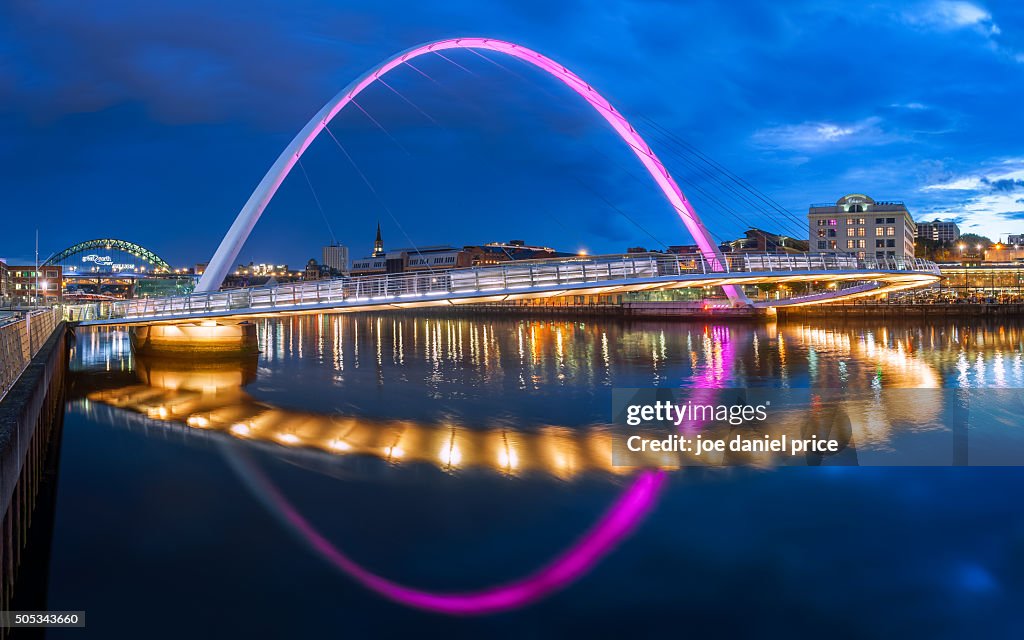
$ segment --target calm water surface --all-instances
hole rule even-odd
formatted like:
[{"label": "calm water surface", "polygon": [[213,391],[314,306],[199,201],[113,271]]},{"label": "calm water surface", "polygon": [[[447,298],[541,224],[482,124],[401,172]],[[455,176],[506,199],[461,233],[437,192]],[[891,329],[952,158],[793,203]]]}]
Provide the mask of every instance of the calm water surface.
[{"label": "calm water surface", "polygon": [[[1024,474],[1016,468],[883,468],[835,466],[764,469],[688,469],[666,472],[663,484],[640,486],[645,475],[609,465],[609,428],[612,387],[1005,388],[1024,388],[1024,324],[731,325],[546,321],[393,316],[325,316],[261,321],[259,360],[213,365],[135,358],[122,331],[81,329],[73,350],[49,580],[49,609],[86,610],[88,629],[49,634],[53,637],[379,637],[383,636],[516,637],[633,635],[791,637],[833,636],[1024,637],[1024,510],[1019,506]],[[875,450],[941,436],[946,408],[923,400],[891,409],[929,425],[903,434],[868,420],[856,436]],[[470,594],[521,580],[520,589],[490,615],[449,615],[453,607],[478,614],[494,604]],[[1002,416],[994,442],[1019,445],[1017,415]]]}]

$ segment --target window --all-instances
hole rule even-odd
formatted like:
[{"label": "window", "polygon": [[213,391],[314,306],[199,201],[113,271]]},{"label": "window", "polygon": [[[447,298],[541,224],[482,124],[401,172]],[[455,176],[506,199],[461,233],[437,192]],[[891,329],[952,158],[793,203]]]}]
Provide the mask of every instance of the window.
[{"label": "window", "polygon": [[847,249],[851,249],[855,248],[855,240],[848,240],[846,245]]},{"label": "window", "polygon": [[850,237],[854,237],[856,234],[856,229],[854,228],[848,228],[847,231],[847,236]]},{"label": "window", "polygon": [[866,229],[862,227],[857,229],[857,236],[860,237],[864,237],[866,234]]},{"label": "window", "polygon": [[864,211],[864,206],[859,204],[855,204],[849,207],[849,212],[860,212]]},{"label": "window", "polygon": [[830,240],[829,243],[829,248],[832,249],[837,249],[837,241],[835,240]]},{"label": "window", "polygon": [[828,222],[828,226],[837,226],[838,222],[838,220],[836,219],[829,219]]},{"label": "window", "polygon": [[826,230],[824,229],[819,229],[817,233],[819,238],[823,238],[826,237]]},{"label": "window", "polygon": [[875,227],[875,235],[878,236],[884,236],[884,227]]},{"label": "window", "polygon": [[858,218],[858,220],[857,224],[862,225],[863,225],[866,223],[866,219],[864,218]]},{"label": "window", "polygon": [[886,227],[886,235],[889,236],[895,236],[895,227]]},{"label": "window", "polygon": [[854,225],[855,223],[855,219],[853,218],[847,218],[846,220],[846,224],[849,225]]},{"label": "window", "polygon": [[880,239],[875,241],[875,247],[878,248],[884,248],[885,246],[885,240]]},{"label": "window", "polygon": [[895,240],[894,240],[891,239],[886,241],[886,246],[892,248],[896,247],[895,246]]},{"label": "window", "polygon": [[895,218],[886,218],[886,224],[895,224],[896,220]]},{"label": "window", "polygon": [[884,251],[876,251],[876,258],[884,258]]},{"label": "window", "polygon": [[859,239],[857,242],[857,247],[861,249],[865,248],[866,246],[866,241],[863,239]]},{"label": "window", "polygon": [[884,224],[884,218],[876,218],[875,220],[875,224]]},{"label": "window", "polygon": [[826,222],[828,222],[824,219],[818,219],[817,222],[817,226],[826,226]]},{"label": "window", "polygon": [[822,241],[818,241],[818,249],[822,249],[822,250],[827,248],[827,242],[823,240]]}]

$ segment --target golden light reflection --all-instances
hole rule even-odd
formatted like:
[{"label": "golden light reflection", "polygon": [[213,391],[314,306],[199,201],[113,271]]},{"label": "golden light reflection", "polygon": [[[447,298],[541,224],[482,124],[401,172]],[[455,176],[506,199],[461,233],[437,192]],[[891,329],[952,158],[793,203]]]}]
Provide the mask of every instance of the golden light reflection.
[{"label": "golden light reflection", "polygon": [[[521,375],[526,388],[541,388],[561,373],[577,384],[602,384],[613,367],[628,373],[631,366],[684,367],[687,361],[719,387],[734,384],[735,371],[786,380],[806,358],[818,358],[811,385],[826,388],[866,388],[873,380],[884,381],[884,387],[939,388],[943,382],[933,361],[952,358],[952,372],[971,380],[987,377],[1010,384],[1021,378],[1024,368],[1018,348],[1024,336],[1015,330],[980,336],[971,331],[923,329],[917,334],[894,330],[856,331],[797,325],[752,329],[752,339],[735,327],[660,327],[655,331],[616,330],[590,323],[523,321],[505,335],[487,323],[474,329],[473,321],[410,320],[402,342],[401,323],[331,319],[334,325],[321,332],[307,331],[308,351],[323,349],[324,366],[337,371],[347,347],[357,354],[360,339],[343,346],[341,326],[352,321],[351,338],[365,331],[364,347],[378,350],[378,366],[405,361],[430,363],[438,379],[443,379],[447,366],[454,365],[493,374]],[[612,427],[604,423],[571,428],[535,423],[518,429],[503,425],[372,419],[289,410],[256,401],[241,388],[256,377],[256,362],[198,365],[183,361],[139,359],[136,370],[141,383],[88,392],[86,400],[140,414],[152,422],[179,425],[300,450],[314,450],[337,456],[371,456],[396,464],[426,463],[452,473],[477,467],[508,475],[541,473],[568,480],[590,473],[629,474],[633,469],[611,465]],[[856,442],[883,444],[892,438],[893,423],[902,421],[932,429],[940,411],[938,399],[920,394],[917,401],[888,406],[885,399],[822,399],[841,403]],[[260,327],[269,344],[291,345],[299,329],[279,322]],[[800,434],[807,416],[779,414],[768,430],[772,433]],[[646,457],[644,463],[669,468],[679,465],[670,454]],[[379,349],[384,338],[391,354],[381,360]],[[754,464],[774,464],[772,457],[753,457]],[[860,367],[847,379],[847,362]],[[263,354],[272,360],[274,348]]]}]

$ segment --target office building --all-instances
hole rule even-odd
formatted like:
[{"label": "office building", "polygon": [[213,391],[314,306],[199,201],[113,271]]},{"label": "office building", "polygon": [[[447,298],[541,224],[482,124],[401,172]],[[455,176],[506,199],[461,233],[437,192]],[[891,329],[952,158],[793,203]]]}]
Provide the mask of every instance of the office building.
[{"label": "office building", "polygon": [[863,257],[878,257],[914,258],[916,226],[904,203],[897,201],[877,201],[863,194],[849,194],[839,199],[836,203],[816,204],[810,206],[808,215],[810,251],[822,253],[845,253]]},{"label": "office building", "polygon": [[936,219],[930,222],[918,222],[916,237],[922,239],[941,242],[954,242],[960,238],[960,230],[957,224],[952,221],[944,221]]},{"label": "office building", "polygon": [[347,247],[339,244],[331,244],[322,248],[322,264],[327,266],[337,273],[343,273],[348,272],[349,255],[349,251]]}]

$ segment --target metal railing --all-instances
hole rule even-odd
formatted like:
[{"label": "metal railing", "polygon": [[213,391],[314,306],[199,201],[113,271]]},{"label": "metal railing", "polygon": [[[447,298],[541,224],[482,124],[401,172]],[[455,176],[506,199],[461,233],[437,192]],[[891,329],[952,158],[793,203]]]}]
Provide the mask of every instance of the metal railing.
[{"label": "metal railing", "polygon": [[689,275],[807,271],[912,271],[939,274],[936,266],[930,261],[890,257],[879,259],[830,254],[746,254],[726,256],[724,260],[708,259],[701,255],[647,254],[623,254],[610,256],[582,256],[552,260],[516,261],[492,266],[350,277],[157,298],[148,298],[65,306],[65,318],[70,321],[140,320],[197,315],[298,309],[317,306],[353,306],[408,302],[457,296],[524,293],[530,290],[551,290],[563,285],[577,288],[581,285],[614,282],[670,280]]},{"label": "metal railing", "polygon": [[15,316],[7,316],[0,320],[0,400],[4,397],[60,322],[60,313],[57,308],[29,312]]}]

